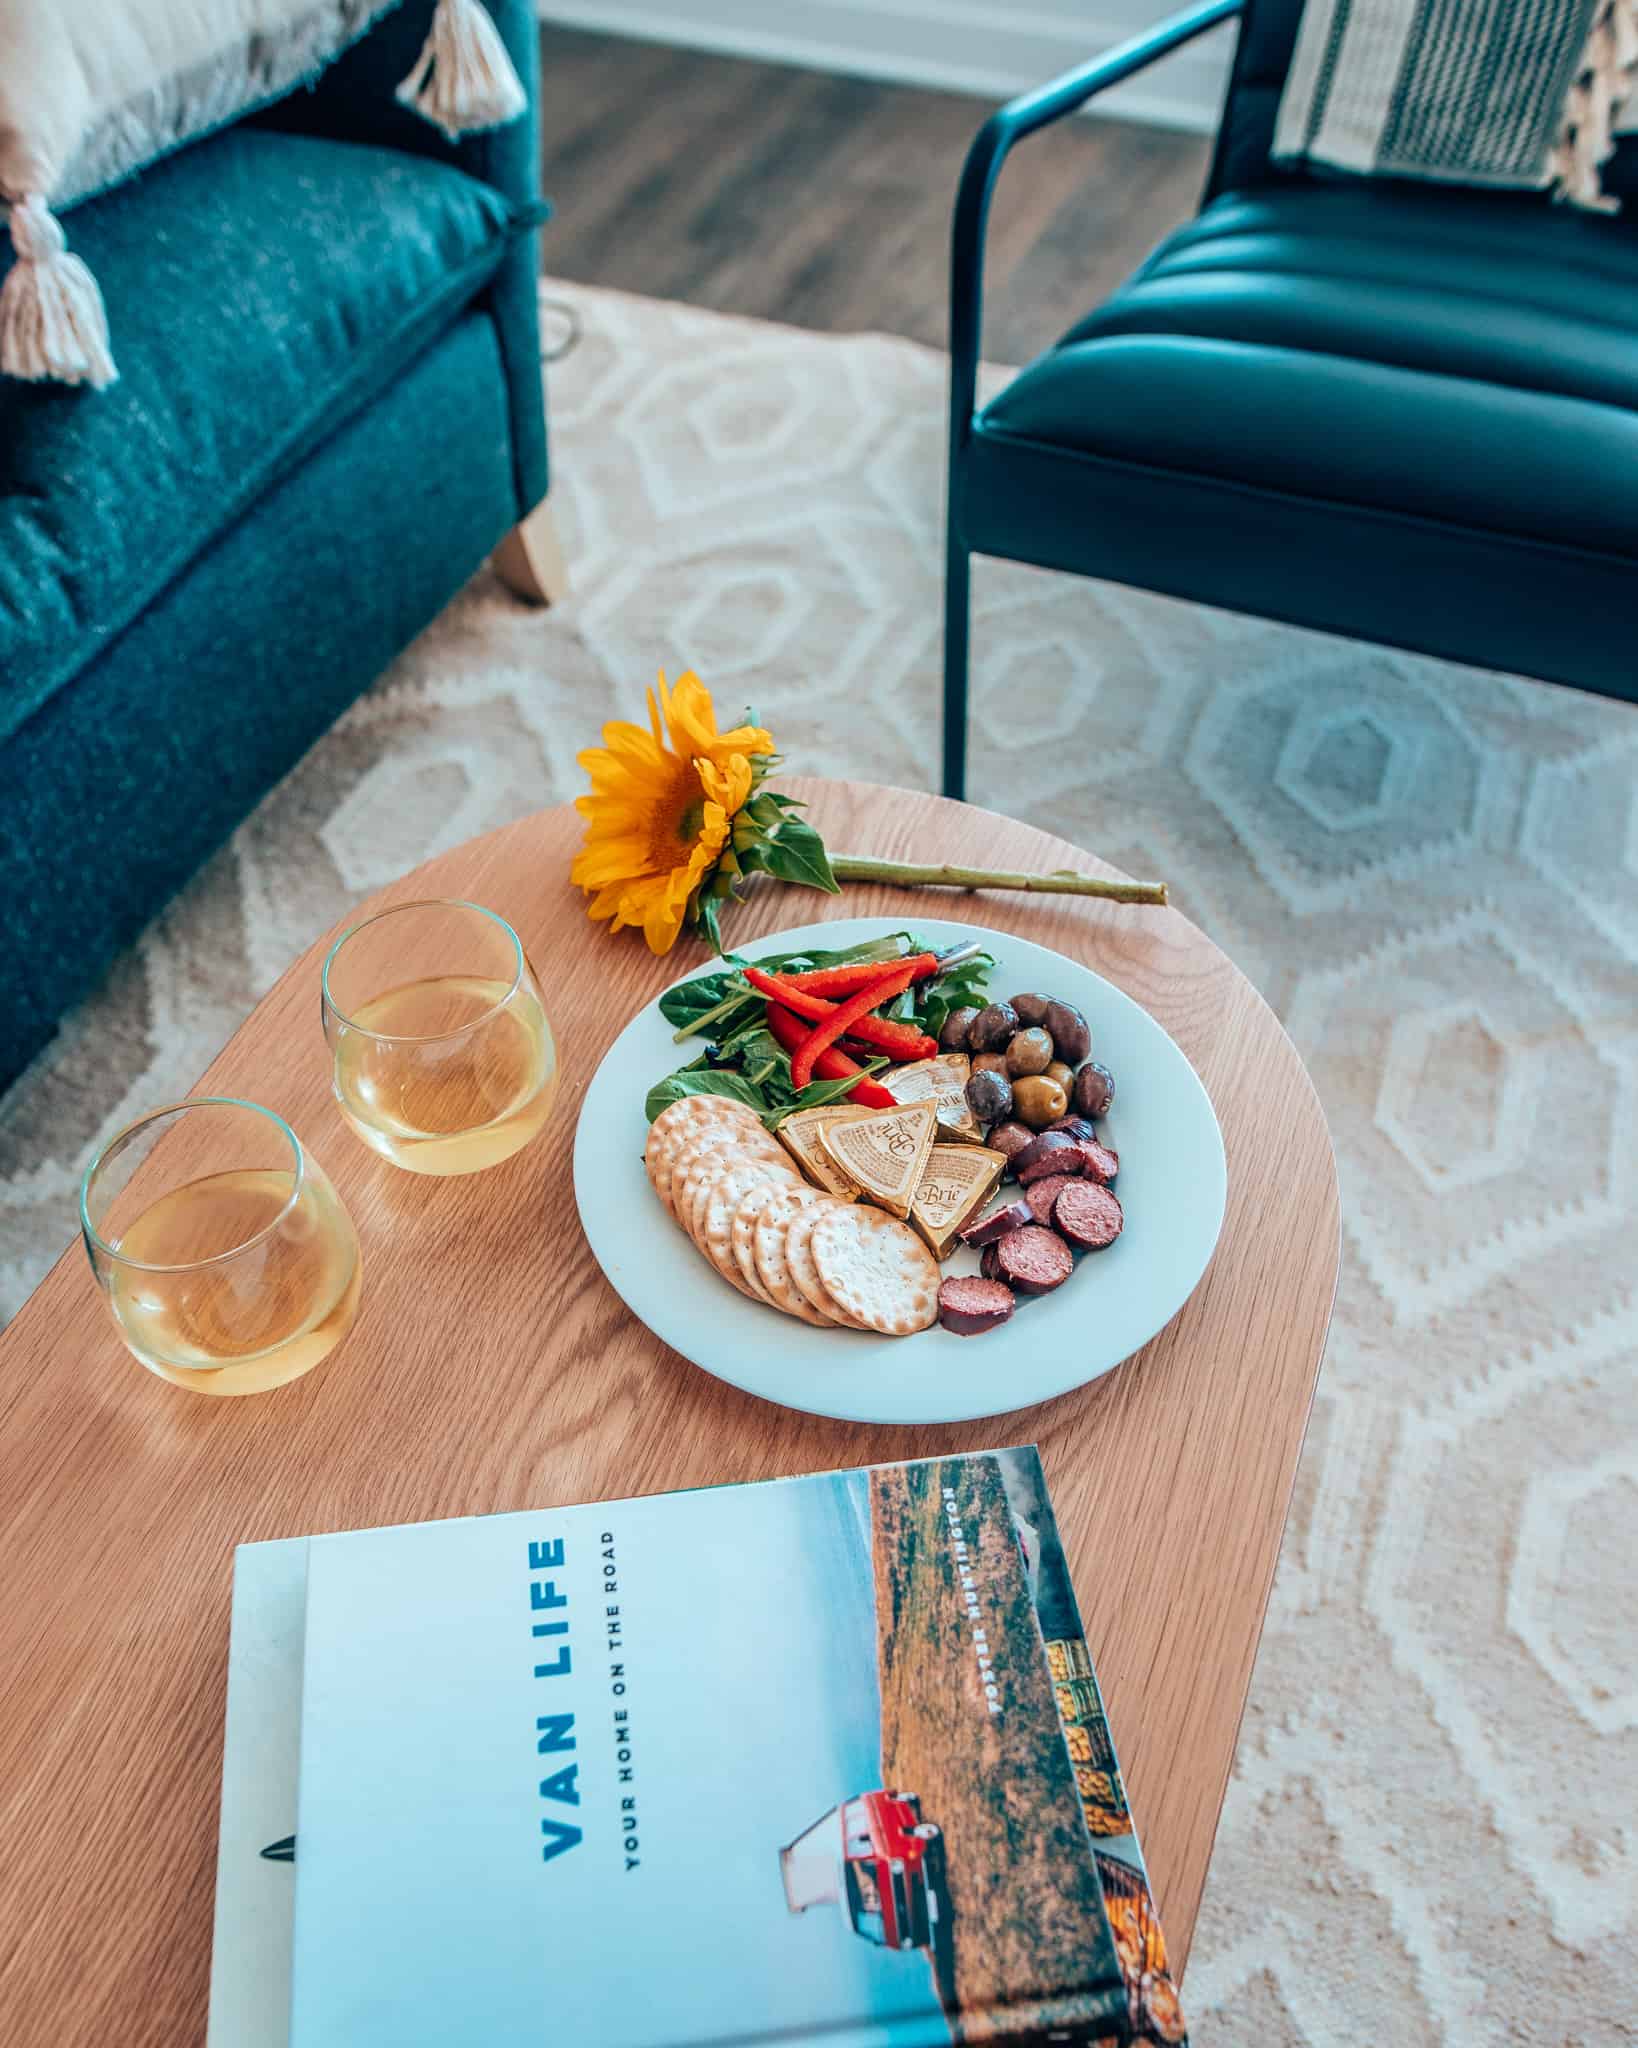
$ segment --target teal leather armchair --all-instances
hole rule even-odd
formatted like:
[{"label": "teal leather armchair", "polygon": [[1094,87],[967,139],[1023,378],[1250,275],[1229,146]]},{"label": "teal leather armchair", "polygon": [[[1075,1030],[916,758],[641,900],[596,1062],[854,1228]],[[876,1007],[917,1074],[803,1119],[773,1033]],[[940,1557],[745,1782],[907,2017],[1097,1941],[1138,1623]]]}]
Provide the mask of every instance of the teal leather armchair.
[{"label": "teal leather armchair", "polygon": [[[1285,174],[1269,161],[1274,120],[1300,17],[1302,0],[1205,0],[1162,28],[999,110],[979,131],[960,182],[953,232],[943,780],[948,795],[965,788],[970,558],[975,552],[1100,577],[1236,610],[1638,700],[1632,617],[1638,578],[1638,231],[1624,218],[1568,211],[1539,196]],[[1240,16],[1239,42],[1203,205],[1107,303],[1092,310],[985,407],[977,407],[985,220],[997,173],[1014,145],[1162,56]]]}]

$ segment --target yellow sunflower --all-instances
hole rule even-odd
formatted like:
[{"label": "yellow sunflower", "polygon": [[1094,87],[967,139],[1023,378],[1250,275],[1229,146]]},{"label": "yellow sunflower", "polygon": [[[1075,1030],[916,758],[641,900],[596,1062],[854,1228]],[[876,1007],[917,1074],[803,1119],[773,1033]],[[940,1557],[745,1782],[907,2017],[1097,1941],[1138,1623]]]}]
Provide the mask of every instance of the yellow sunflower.
[{"label": "yellow sunflower", "polygon": [[603,727],[603,747],[585,750],[576,757],[591,779],[591,792],[575,801],[587,824],[586,840],[571,869],[571,880],[589,894],[588,916],[613,921],[612,928],[640,927],[652,952],[662,955],[674,945],[695,892],[709,879],[729,842],[734,816],[750,795],[755,778],[751,757],[772,755],[773,741],[767,730],[747,725],[719,734],[711,696],[693,672],[684,673],[673,690],[661,671],[658,692],[648,691],[649,729],[618,720]]}]

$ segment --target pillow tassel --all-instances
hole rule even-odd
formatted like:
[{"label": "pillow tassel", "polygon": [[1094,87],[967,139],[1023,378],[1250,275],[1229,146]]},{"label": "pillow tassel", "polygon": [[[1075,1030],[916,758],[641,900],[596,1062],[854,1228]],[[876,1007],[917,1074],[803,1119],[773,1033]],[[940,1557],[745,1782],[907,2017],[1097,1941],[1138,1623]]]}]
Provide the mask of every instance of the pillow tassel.
[{"label": "pillow tassel", "polygon": [[1617,211],[1618,200],[1602,192],[1601,170],[1615,149],[1614,119],[1634,88],[1638,65],[1638,8],[1634,0],[1602,0],[1595,13],[1585,49],[1567,97],[1559,131],[1549,158],[1548,181],[1554,197],[1586,209],[1607,212]]},{"label": "pillow tassel", "polygon": [[414,68],[397,90],[398,98],[454,139],[469,131],[497,127],[525,112],[528,100],[504,43],[481,0],[438,0],[430,30]]},{"label": "pillow tassel", "polygon": [[105,308],[95,277],[81,259],[68,252],[62,227],[38,195],[28,195],[10,205],[8,222],[16,260],[0,288],[0,373],[31,381],[52,380],[102,388],[117,380],[118,372],[111,355]]}]

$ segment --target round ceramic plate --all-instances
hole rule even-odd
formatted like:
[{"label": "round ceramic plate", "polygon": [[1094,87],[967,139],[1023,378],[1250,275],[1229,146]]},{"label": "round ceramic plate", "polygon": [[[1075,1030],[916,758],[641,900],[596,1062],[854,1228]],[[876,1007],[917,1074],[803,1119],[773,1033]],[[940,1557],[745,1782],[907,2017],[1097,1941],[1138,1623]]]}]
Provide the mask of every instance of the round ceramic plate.
[{"label": "round ceramic plate", "polygon": [[[1155,1335],[1189,1298],[1213,1253],[1225,1207],[1226,1169],[1221,1134],[1207,1094],[1185,1055],[1148,1013],[1106,980],[1059,953],[981,926],[916,918],[914,932],[941,952],[977,937],[996,958],[992,996],[1037,989],[1077,1005],[1090,1021],[1094,1054],[1116,1077],[1116,1099],[1100,1130],[1122,1159],[1117,1185],[1126,1225],[1113,1247],[1084,1257],[1064,1287],[1021,1305],[1008,1324],[967,1339],[936,1328],[901,1340],[802,1324],[731,1290],[667,1216],[644,1174],[645,1096],[654,1083],[693,1056],[698,1044],[676,1045],[656,1002],[639,1013],[613,1043],[588,1088],[577,1126],[574,1161],[577,1202],[588,1241],[606,1276],[633,1313],[665,1343],[722,1380],[776,1403],[840,1419],[907,1424],[952,1422],[1013,1411],[1060,1395],[1111,1370]],[[800,927],[745,946],[747,958],[793,951],[806,944],[836,950],[904,928],[903,922],[869,917]],[[944,1264],[943,1274],[977,1272],[977,1255],[963,1248]]]}]

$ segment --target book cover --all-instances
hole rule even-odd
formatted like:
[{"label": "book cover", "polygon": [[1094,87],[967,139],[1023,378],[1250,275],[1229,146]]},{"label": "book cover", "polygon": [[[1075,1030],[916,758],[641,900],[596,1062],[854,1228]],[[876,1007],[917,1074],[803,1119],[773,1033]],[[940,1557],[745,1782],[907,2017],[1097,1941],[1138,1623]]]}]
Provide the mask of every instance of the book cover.
[{"label": "book cover", "polygon": [[475,2040],[500,2048],[562,2040],[611,2048],[740,2048],[767,2042],[906,2048],[960,2041],[1181,2042],[1183,2027],[1038,1462],[1023,1450],[308,1541],[297,1840],[288,2041],[296,2048]]}]

